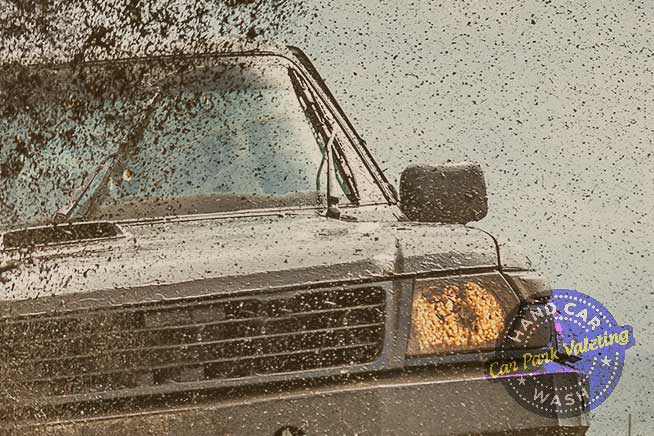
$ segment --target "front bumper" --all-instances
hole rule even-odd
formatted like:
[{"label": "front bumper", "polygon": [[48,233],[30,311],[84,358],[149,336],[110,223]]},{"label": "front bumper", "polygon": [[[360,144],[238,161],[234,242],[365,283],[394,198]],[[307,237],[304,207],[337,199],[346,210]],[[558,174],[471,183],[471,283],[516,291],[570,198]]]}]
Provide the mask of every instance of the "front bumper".
[{"label": "front bumper", "polygon": [[[585,416],[563,419],[554,419],[538,415],[518,405],[501,382],[487,380],[480,368],[439,369],[428,372],[395,374],[354,383],[325,385],[272,394],[263,393],[237,399],[220,400],[162,411],[154,411],[28,426],[4,430],[7,434],[63,436],[79,435],[100,436],[150,435],[155,436],[269,436],[294,434],[281,430],[286,427],[300,428],[305,436],[366,436],[509,435],[584,435],[588,424]],[[543,377],[563,377],[563,374],[549,374]]]}]

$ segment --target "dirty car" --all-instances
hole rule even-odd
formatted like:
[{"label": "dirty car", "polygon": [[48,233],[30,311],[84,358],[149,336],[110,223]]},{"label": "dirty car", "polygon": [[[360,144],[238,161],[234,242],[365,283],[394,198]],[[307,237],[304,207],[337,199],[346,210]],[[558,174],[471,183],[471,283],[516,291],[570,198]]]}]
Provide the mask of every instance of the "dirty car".
[{"label": "dirty car", "polygon": [[[414,165],[403,171],[398,194],[307,57],[298,48],[231,42],[215,52],[66,64],[4,67],[2,83],[2,244],[0,250],[1,422],[3,434],[92,435],[414,435],[585,434],[587,418],[548,418],[520,408],[500,382],[488,379],[484,364],[494,354],[511,317],[525,307],[543,305],[547,284],[516,251],[501,249],[493,236],[471,224],[487,215],[486,187],[480,167],[474,164]],[[548,329],[532,344],[535,349],[549,347],[554,335]],[[570,375],[550,373],[552,381]]]}]

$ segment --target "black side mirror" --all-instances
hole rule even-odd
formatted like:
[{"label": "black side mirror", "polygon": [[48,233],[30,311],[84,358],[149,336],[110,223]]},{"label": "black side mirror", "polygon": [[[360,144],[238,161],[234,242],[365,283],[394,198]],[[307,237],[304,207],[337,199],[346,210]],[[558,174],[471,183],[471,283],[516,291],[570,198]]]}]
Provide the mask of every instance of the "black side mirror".
[{"label": "black side mirror", "polygon": [[488,210],[486,186],[482,170],[478,164],[463,163],[461,164],[448,164],[435,166],[421,165],[410,166],[403,171],[400,181],[400,194],[402,211],[411,221],[428,222],[453,223],[464,224],[480,220],[486,216]]}]

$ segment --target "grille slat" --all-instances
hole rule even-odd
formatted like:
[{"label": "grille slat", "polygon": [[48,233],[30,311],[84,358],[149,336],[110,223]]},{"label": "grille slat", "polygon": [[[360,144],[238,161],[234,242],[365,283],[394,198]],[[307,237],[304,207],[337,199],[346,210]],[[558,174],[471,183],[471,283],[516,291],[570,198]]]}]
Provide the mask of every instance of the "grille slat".
[{"label": "grille slat", "polygon": [[[75,311],[68,313],[59,313],[47,314],[47,320],[35,320],[33,315],[4,318],[5,326],[35,323],[48,326],[50,330],[58,330],[57,325],[51,323],[60,322],[64,325],[68,322],[73,324],[80,321],[80,315],[87,320],[94,319],[92,325],[96,325],[98,320],[110,315],[116,318],[112,321],[116,324],[135,322],[131,315],[149,312],[161,313],[189,309],[187,308],[198,309],[205,306],[218,306],[227,309],[231,308],[232,313],[240,312],[253,314],[263,301],[266,307],[279,308],[281,302],[287,301],[287,309],[295,305],[297,313],[336,307],[347,307],[356,305],[379,304],[379,299],[381,288],[368,288],[362,291],[371,291],[371,293],[359,295],[350,291],[336,290],[307,290],[286,299],[279,297],[268,299],[240,297],[227,297],[219,300],[203,299],[191,299],[187,302],[154,303],[146,308],[142,305],[123,306],[120,310],[116,310],[109,314],[107,310],[98,309],[91,311]],[[0,337],[6,331],[3,327]],[[275,310],[268,309],[269,314]],[[227,314],[230,310],[224,310]],[[91,324],[88,320],[85,324]]]},{"label": "grille slat", "polygon": [[375,353],[379,345],[376,341],[362,344],[327,348],[319,348],[283,353],[276,353],[244,358],[227,358],[186,365],[182,368],[178,365],[163,366],[155,369],[150,368],[124,373],[104,373],[84,375],[63,379],[46,379],[30,381],[25,384],[26,392],[37,393],[41,395],[66,395],[134,388],[147,385],[154,385],[191,380],[180,380],[180,370],[200,370],[205,379],[226,379],[315,369],[321,361],[331,361],[332,366],[358,364],[362,358],[367,358]]},{"label": "grille slat", "polygon": [[[31,362],[21,368],[22,373],[26,369],[33,374],[44,374],[59,373],[73,369],[82,374],[95,371],[107,372],[120,369],[125,372],[140,370],[139,365],[146,365],[154,368],[165,363],[191,364],[193,360],[209,360],[213,354],[221,354],[237,357],[246,357],[256,353],[265,353],[272,347],[303,348],[319,342],[326,346],[339,344],[348,345],[360,338],[379,335],[380,327],[374,323],[360,326],[343,327],[299,332],[257,336],[208,342],[199,342],[169,346],[164,345],[155,347],[112,350],[101,354],[37,360]],[[63,376],[59,378],[70,378],[75,376]],[[372,329],[374,333],[368,333]],[[293,343],[287,342],[293,339]]]},{"label": "grille slat", "polygon": [[[94,348],[101,349],[109,343],[132,344],[145,347],[163,343],[187,343],[193,341],[196,336],[201,335],[208,340],[219,337],[228,338],[231,333],[234,338],[247,337],[260,331],[265,324],[266,332],[274,333],[289,332],[319,326],[330,327],[340,325],[343,315],[346,321],[356,324],[357,320],[367,322],[381,322],[380,315],[383,311],[383,305],[369,305],[354,307],[312,311],[300,314],[282,316],[275,318],[265,317],[192,324],[128,330],[88,333],[78,336],[43,340],[10,342],[13,353],[20,354],[28,354],[32,360],[43,354],[53,357],[60,355],[73,355],[78,354],[68,350],[84,349],[90,340],[94,342]],[[372,312],[368,309],[379,309]],[[105,333],[104,337],[98,333]]]},{"label": "grille slat", "polygon": [[138,394],[138,387],[153,387],[174,384],[182,389],[184,382],[228,379],[368,363],[376,359],[383,349],[386,295],[382,288],[361,288],[297,291],[245,297],[206,297],[202,299],[146,304],[84,312],[80,311],[0,320],[0,339],[5,354],[10,356],[0,370],[8,380],[9,393],[20,398],[44,398],[119,391],[127,396]]}]

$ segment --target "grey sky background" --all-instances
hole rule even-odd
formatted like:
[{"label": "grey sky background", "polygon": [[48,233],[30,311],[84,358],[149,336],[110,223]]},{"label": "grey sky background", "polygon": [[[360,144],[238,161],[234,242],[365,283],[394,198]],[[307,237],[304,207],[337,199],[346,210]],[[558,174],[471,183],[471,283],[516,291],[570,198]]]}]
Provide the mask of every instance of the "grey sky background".
[{"label": "grey sky background", "polygon": [[654,121],[654,2],[615,0],[464,2],[334,1],[311,0],[306,19],[288,27],[280,37],[306,50],[390,177],[397,182],[402,169],[412,163],[472,160],[483,164],[490,193],[490,213],[478,226],[494,233],[502,242],[517,245],[549,279],[554,287],[576,289],[594,296],[606,305],[620,323],[633,325],[637,345],[629,350],[622,380],[608,401],[593,413],[592,435],[627,435],[627,414],[633,414],[633,435],[651,435],[654,427],[654,372],[652,368],[654,333]]}]

